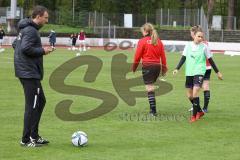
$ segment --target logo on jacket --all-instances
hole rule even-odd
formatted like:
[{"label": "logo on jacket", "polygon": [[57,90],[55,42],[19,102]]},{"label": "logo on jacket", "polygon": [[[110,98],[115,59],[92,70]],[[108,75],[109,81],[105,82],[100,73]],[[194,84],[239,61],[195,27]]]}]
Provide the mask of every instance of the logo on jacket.
[{"label": "logo on jacket", "polygon": [[151,40],[147,40],[147,44],[151,44]]},{"label": "logo on jacket", "polygon": [[22,34],[23,33],[19,33],[17,37],[17,40],[21,40]]}]

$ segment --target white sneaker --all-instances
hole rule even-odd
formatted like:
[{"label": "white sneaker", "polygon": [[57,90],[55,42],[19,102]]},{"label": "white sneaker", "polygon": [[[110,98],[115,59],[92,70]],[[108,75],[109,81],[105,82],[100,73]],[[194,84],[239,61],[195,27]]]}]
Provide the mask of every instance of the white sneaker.
[{"label": "white sneaker", "polygon": [[40,144],[39,144],[34,141],[30,141],[26,143],[25,143],[21,141],[20,144],[20,146],[25,147],[41,147],[44,145]]}]

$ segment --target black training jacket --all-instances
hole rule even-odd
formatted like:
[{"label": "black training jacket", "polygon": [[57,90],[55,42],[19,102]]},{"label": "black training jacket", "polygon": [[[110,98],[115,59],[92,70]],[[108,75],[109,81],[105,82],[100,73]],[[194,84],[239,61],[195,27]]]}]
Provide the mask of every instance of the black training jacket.
[{"label": "black training jacket", "polygon": [[23,19],[18,23],[18,27],[19,33],[12,45],[15,51],[14,52],[14,61],[15,73],[16,77],[21,78],[30,78],[42,80],[43,76],[43,60],[44,50],[42,47],[40,36],[38,30],[42,27],[36,24],[30,19]]}]

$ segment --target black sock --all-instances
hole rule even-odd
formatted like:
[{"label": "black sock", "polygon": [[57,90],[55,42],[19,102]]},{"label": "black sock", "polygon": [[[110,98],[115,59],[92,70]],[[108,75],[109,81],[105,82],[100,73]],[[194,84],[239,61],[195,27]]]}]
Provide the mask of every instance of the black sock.
[{"label": "black sock", "polygon": [[193,108],[193,98],[191,97],[189,97],[189,101],[191,102]]},{"label": "black sock", "polygon": [[148,99],[150,106],[150,110],[154,113],[156,113],[156,106],[155,93],[154,91],[150,91],[152,92],[148,92]]},{"label": "black sock", "polygon": [[208,106],[210,98],[210,91],[208,90],[206,91],[204,91],[204,107],[202,108],[207,109],[208,107]]},{"label": "black sock", "polygon": [[199,97],[194,97],[193,100],[193,112],[192,112],[194,117],[195,115],[196,117],[197,112],[201,112],[202,110],[201,111],[200,104]]},{"label": "black sock", "polygon": [[193,103],[193,98],[191,97],[189,97],[189,101],[190,101],[192,105]]}]

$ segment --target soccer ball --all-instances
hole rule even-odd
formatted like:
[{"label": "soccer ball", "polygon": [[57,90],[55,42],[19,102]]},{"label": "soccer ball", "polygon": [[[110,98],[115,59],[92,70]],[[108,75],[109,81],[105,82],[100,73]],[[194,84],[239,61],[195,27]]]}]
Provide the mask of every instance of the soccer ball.
[{"label": "soccer ball", "polygon": [[80,56],[81,54],[80,53],[76,53],[76,56]]},{"label": "soccer ball", "polygon": [[6,50],[4,48],[0,48],[0,52],[2,52]]},{"label": "soccer ball", "polygon": [[71,140],[73,145],[79,147],[79,146],[83,146],[87,145],[88,140],[87,135],[85,132],[81,131],[76,131],[78,132],[74,132],[72,136],[72,139]]}]

